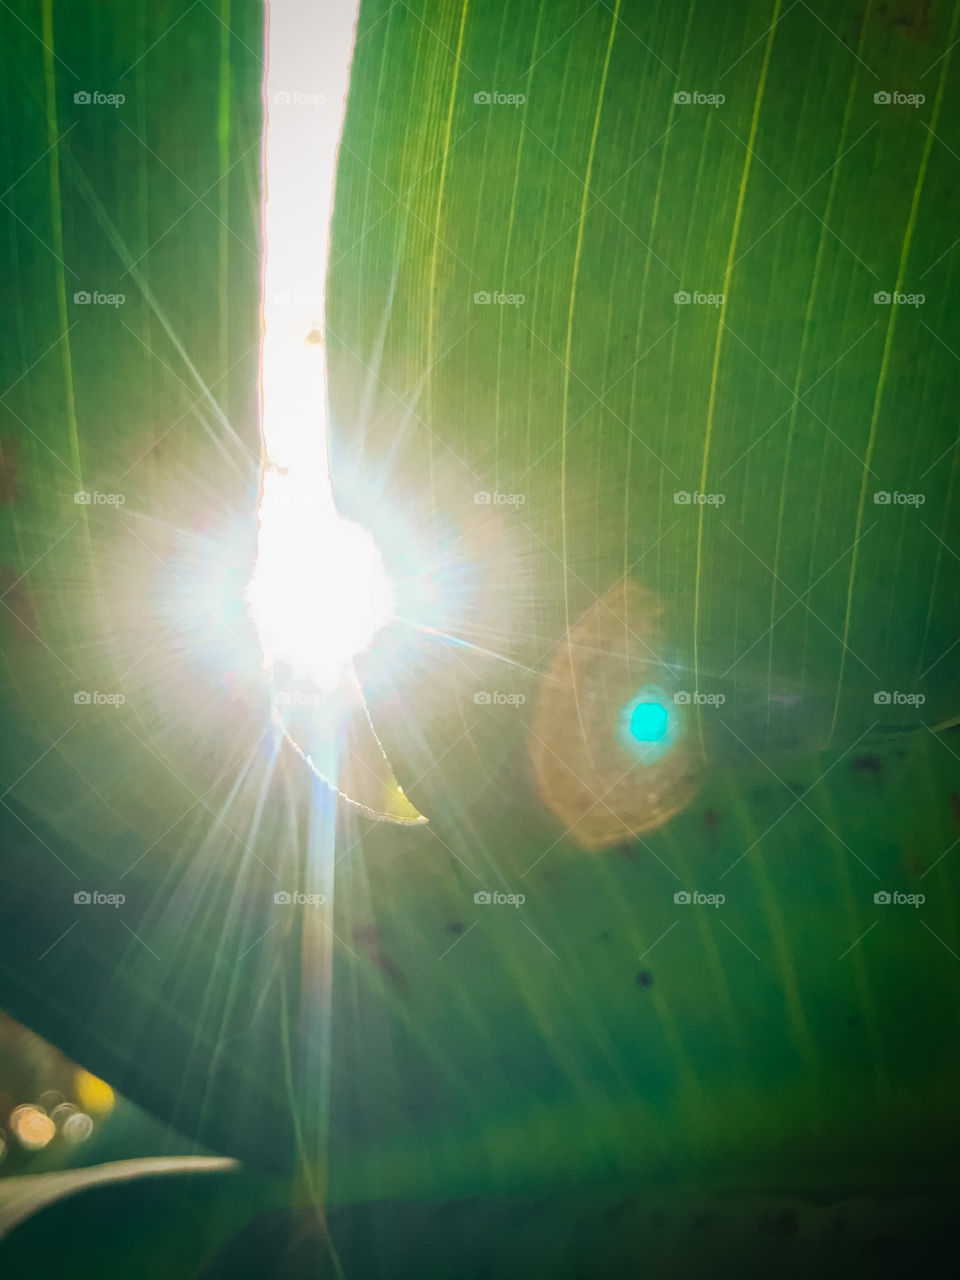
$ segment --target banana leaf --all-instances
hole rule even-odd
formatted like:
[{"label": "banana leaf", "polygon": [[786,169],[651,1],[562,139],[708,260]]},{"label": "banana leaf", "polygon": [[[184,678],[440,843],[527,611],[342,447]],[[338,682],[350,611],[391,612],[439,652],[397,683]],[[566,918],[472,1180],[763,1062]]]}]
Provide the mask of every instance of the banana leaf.
[{"label": "banana leaf", "polygon": [[[473,4],[363,0],[337,182],[327,306],[332,476],[339,506],[377,536],[410,606],[358,665],[372,720],[425,827],[380,827],[343,808],[274,733],[243,595],[255,555],[262,6],[240,0],[126,5],[13,0],[0,14],[8,73],[0,94],[4,216],[2,385],[3,745],[0,1001],[12,1015],[191,1139],[262,1170],[305,1171],[312,1191],[333,1203],[625,1186],[834,1193],[940,1185],[953,1176],[960,965],[956,888],[960,810],[957,645],[958,154],[958,5],[584,2]],[[696,790],[667,821],[590,849],[546,800],[531,734],[554,695],[550,666],[573,628],[625,581],[650,605],[644,680],[668,691],[704,761]]]}]

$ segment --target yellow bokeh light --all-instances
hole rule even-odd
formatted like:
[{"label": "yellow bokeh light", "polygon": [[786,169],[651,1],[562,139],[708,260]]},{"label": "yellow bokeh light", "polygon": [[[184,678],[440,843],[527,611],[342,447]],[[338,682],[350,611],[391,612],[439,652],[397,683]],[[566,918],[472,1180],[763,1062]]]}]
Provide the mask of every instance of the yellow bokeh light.
[{"label": "yellow bokeh light", "polygon": [[25,1104],[15,1108],[10,1117],[10,1127],[12,1132],[22,1146],[31,1150],[43,1149],[55,1136],[56,1126],[50,1117],[38,1107],[29,1104]]},{"label": "yellow bokeh light", "polygon": [[111,1111],[115,1103],[115,1094],[110,1085],[82,1068],[77,1068],[74,1078],[74,1092],[83,1110],[88,1113],[103,1114]]}]

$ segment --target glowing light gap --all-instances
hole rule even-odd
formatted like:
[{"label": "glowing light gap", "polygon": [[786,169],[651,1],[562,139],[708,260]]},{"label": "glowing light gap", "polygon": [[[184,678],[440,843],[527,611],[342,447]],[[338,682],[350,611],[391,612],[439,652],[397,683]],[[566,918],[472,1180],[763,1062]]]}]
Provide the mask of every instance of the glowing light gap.
[{"label": "glowing light gap", "polygon": [[[338,515],[329,473],[325,303],[335,173],[343,126],[359,6],[358,0],[342,0],[336,5],[273,0],[266,5],[261,212],[260,465],[258,559],[247,594],[274,694],[274,716],[285,737],[318,776],[369,815],[402,822],[425,821],[400,790],[368,717],[352,661],[393,617],[393,589],[369,532]],[[283,707],[291,705],[291,687],[317,689],[316,710],[305,727],[308,743],[296,741]],[[353,737],[346,766],[337,745],[347,720]]]}]

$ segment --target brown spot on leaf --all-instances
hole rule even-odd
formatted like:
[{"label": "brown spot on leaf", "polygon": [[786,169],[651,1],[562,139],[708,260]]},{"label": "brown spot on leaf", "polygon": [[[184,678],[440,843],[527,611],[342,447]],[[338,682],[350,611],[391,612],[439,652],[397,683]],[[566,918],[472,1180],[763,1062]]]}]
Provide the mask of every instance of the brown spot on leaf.
[{"label": "brown spot on leaf", "polygon": [[794,1236],[798,1233],[799,1225],[797,1211],[791,1208],[785,1208],[777,1212],[771,1212],[763,1215],[760,1222],[760,1230],[766,1234],[779,1238],[785,1238]]},{"label": "brown spot on leaf", "polygon": [[382,950],[379,944],[379,933],[375,923],[358,926],[352,931],[353,940],[364,949],[369,959],[390,981],[398,991],[403,992],[407,990],[406,980],[401,970]]},{"label": "brown spot on leaf", "polygon": [[0,436],[0,505],[10,505],[19,501],[21,497],[18,472],[20,456],[20,439],[10,435]]},{"label": "brown spot on leaf", "polygon": [[5,608],[0,611],[12,626],[15,635],[21,640],[36,640],[37,618],[32,599],[19,571],[8,566],[0,566],[0,597]]},{"label": "brown spot on leaf", "polygon": [[635,1207],[638,1202],[639,1197],[632,1195],[608,1208],[604,1215],[605,1221],[610,1222],[615,1221],[623,1215]]},{"label": "brown spot on leaf", "polygon": [[883,770],[883,763],[879,756],[873,755],[864,755],[855,758],[851,762],[851,766],[852,771],[862,774],[876,777],[881,775]]},{"label": "brown spot on leaf", "polygon": [[904,850],[903,865],[908,878],[919,879],[925,872],[927,868],[924,860],[915,850]]},{"label": "brown spot on leaf", "polygon": [[374,962],[380,970],[390,981],[399,992],[407,992],[407,982],[401,970],[391,959],[377,950],[372,956]]},{"label": "brown spot on leaf", "polygon": [[932,9],[932,0],[910,0],[888,15],[890,25],[901,29],[914,39],[921,42],[931,42],[933,38]]}]

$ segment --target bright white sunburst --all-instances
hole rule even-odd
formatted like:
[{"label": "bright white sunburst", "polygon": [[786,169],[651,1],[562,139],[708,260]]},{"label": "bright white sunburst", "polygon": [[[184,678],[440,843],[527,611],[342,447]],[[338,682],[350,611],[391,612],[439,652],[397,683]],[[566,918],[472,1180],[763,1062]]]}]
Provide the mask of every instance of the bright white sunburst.
[{"label": "bright white sunburst", "polygon": [[318,500],[315,490],[306,490],[289,477],[266,474],[261,500],[258,560],[248,597],[258,630],[266,667],[288,667],[294,681],[311,683],[328,692],[339,687],[355,656],[367,649],[376,633],[392,619],[394,594],[376,544],[367,530],[339,516],[330,502]]}]

